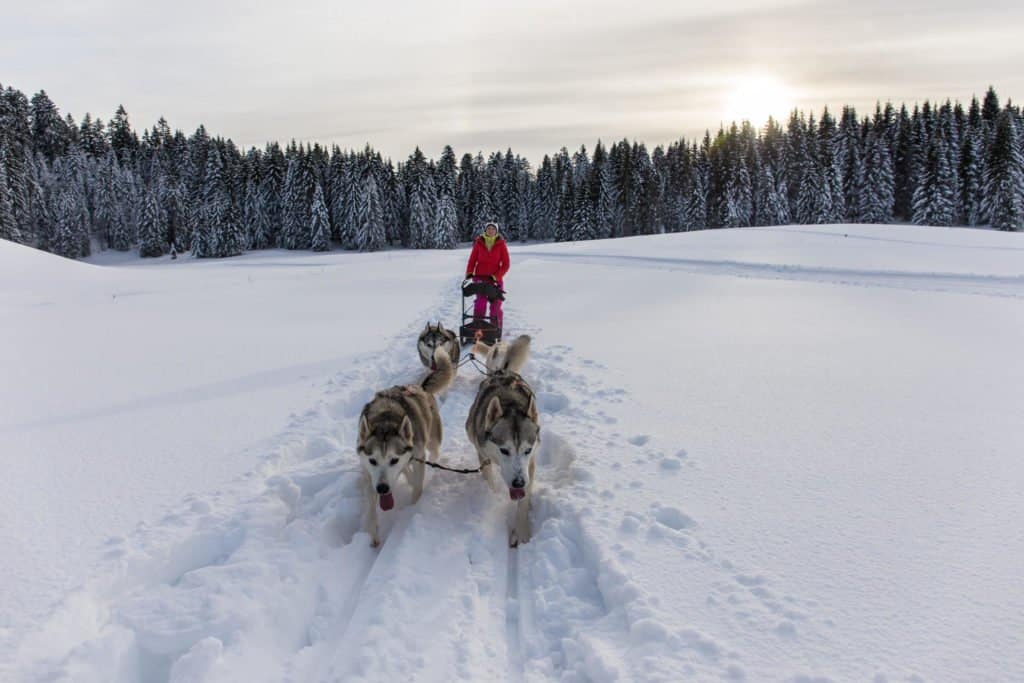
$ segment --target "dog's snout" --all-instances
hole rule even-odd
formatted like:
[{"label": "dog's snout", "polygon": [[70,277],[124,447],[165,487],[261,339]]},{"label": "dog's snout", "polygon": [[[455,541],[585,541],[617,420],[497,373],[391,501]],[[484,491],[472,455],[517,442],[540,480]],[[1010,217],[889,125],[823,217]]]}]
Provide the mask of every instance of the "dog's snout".
[{"label": "dog's snout", "polygon": [[376,487],[376,492],[381,495],[389,494],[390,489],[389,484],[381,482]]},{"label": "dog's snout", "polygon": [[525,488],[525,483],[524,479],[521,475],[514,478],[512,482],[512,488]]}]

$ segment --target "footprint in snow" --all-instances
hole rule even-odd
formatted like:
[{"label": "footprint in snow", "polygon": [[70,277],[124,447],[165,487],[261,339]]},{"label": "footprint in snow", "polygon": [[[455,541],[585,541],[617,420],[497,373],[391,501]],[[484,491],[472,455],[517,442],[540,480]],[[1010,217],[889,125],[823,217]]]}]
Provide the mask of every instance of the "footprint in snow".
[{"label": "footprint in snow", "polygon": [[653,514],[656,521],[660,524],[675,530],[680,531],[695,526],[695,521],[690,517],[676,508],[672,507],[659,507]]},{"label": "footprint in snow", "polygon": [[638,446],[643,446],[649,442],[650,436],[642,434],[640,435],[635,435],[628,438],[628,442],[633,445]]}]

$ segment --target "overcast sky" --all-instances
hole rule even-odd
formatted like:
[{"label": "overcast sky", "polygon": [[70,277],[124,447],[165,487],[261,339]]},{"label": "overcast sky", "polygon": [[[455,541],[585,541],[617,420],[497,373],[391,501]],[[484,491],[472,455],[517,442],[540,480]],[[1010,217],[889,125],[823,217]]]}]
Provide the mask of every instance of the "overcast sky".
[{"label": "overcast sky", "polygon": [[710,9],[701,1],[520,0],[500,3],[450,0],[344,2],[337,0],[251,0],[152,2],[141,0],[0,0],[0,82],[30,94],[44,88],[62,111],[80,119],[86,110],[107,120],[121,103],[140,132],[163,114],[173,127],[191,132],[199,123],[245,147],[271,140],[317,141],[358,148],[367,142],[399,161],[417,145],[434,158],[447,142],[460,154],[510,147],[536,162],[544,153],[627,137],[657,144],[701,135],[735,113],[736,92],[754,77],[767,84],[762,109],[813,108],[851,103],[867,114],[877,99],[909,102],[948,97],[966,100],[993,83],[1003,99],[1024,97],[1024,2],[965,1],[737,2]]}]

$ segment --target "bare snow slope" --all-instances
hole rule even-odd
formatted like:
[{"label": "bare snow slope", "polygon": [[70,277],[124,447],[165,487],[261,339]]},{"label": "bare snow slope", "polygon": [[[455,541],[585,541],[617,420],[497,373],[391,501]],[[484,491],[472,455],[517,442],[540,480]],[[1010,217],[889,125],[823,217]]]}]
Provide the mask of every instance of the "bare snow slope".
[{"label": "bare snow slope", "polygon": [[[41,258],[15,277],[0,268],[5,377],[0,427],[8,476],[0,488],[15,514],[0,518],[3,553],[2,626],[9,626],[0,659],[4,680],[132,681],[489,680],[874,680],[999,681],[1024,679],[1023,488],[1024,368],[1018,360],[1024,336],[1024,245],[1019,235],[900,226],[793,226],[513,248],[507,328],[534,336],[534,356],[523,372],[539,393],[544,424],[532,542],[511,552],[506,546],[506,506],[478,477],[430,472],[422,501],[385,514],[384,547],[373,552],[359,526],[354,417],[375,389],[420,378],[413,337],[426,318],[454,321],[463,254],[431,252],[364,255],[259,254],[227,261],[102,268]],[[461,465],[474,461],[462,428],[479,376],[466,366],[443,402],[446,460]],[[1,260],[37,258],[2,243]],[[44,601],[62,597],[47,619]]]}]

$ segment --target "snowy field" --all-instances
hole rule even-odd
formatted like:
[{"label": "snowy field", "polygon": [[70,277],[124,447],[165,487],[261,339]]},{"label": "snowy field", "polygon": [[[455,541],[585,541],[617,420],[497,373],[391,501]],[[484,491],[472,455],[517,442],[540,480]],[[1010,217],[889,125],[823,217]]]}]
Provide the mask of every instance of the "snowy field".
[{"label": "snowy field", "polygon": [[[507,549],[507,504],[477,477],[430,471],[422,501],[410,508],[405,488],[383,520],[384,546],[372,551],[360,525],[355,417],[375,389],[421,379],[414,338],[428,319],[455,324],[466,252],[311,253],[261,252],[223,261],[159,260],[86,265],[0,242],[0,446],[5,472],[0,491],[0,680],[121,682],[554,680],[575,681],[1024,681],[1024,362],[1024,239],[1012,233],[903,226],[789,226],[513,248],[505,327],[534,336],[534,354],[523,373],[539,393],[543,427],[531,543]],[[467,365],[443,400],[445,462],[468,467],[476,461],[462,428],[480,376]]]}]

